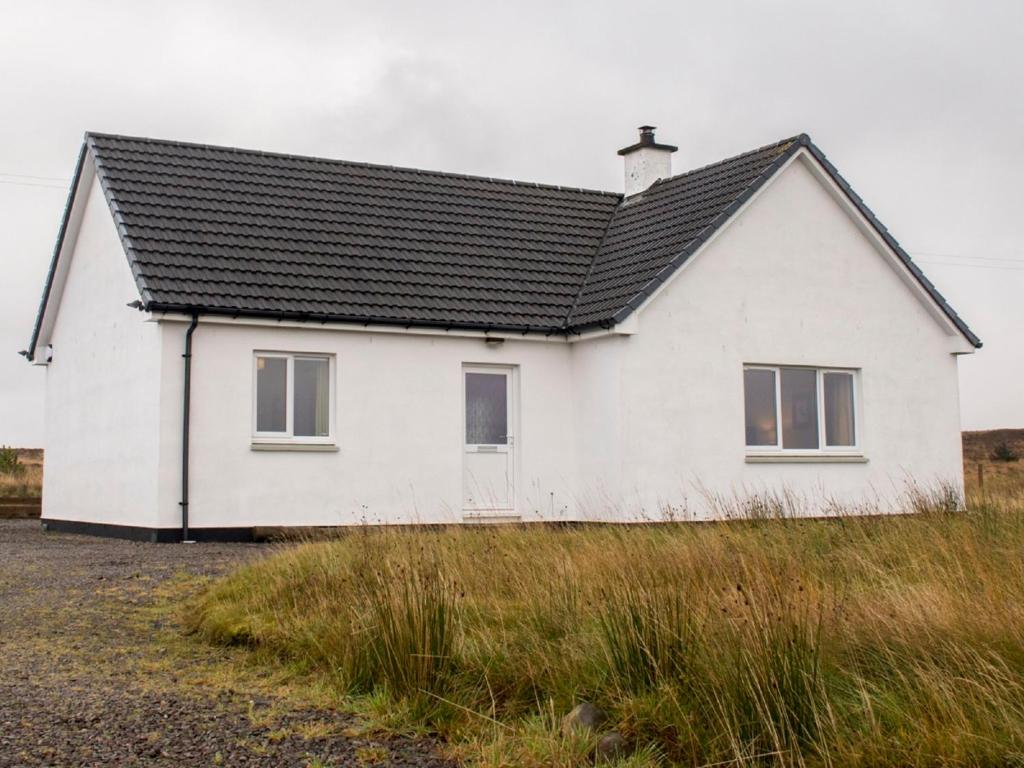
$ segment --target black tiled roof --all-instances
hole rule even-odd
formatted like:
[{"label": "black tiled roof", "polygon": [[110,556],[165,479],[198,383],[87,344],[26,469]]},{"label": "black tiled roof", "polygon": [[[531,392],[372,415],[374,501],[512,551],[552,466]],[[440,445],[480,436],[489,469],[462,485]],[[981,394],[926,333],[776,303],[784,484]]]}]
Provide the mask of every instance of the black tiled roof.
[{"label": "black tiled roof", "polygon": [[768,177],[790,154],[786,151],[800,144],[798,136],[697,170],[654,183],[649,189],[627,199],[616,209],[569,321],[571,327],[615,322],[624,318],[659,285],[759,186],[756,182]]},{"label": "black tiled roof", "polygon": [[501,328],[542,331],[562,328],[620,195],[336,161],[93,134],[88,137],[103,187],[127,234],[126,242],[146,307],[277,314],[358,321]]},{"label": "black tiled roof", "polygon": [[[979,342],[805,134],[660,182],[636,196],[408,169],[166,141],[89,133],[85,138],[120,233],[145,308],[150,310],[252,315],[383,324],[570,334],[619,323],[662,283],[800,147],[808,147],[905,262],[924,287],[974,345]],[[59,239],[29,352],[34,352],[61,244]]]}]

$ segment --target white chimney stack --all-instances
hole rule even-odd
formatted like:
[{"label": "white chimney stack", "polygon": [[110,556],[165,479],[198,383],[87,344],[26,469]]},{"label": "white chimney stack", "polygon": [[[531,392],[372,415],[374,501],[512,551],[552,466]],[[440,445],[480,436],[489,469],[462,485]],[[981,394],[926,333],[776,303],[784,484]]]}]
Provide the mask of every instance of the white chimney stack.
[{"label": "white chimney stack", "polygon": [[644,191],[657,181],[671,176],[671,154],[678,149],[674,146],[656,143],[654,135],[655,126],[640,126],[640,142],[617,151],[619,155],[623,156],[625,168],[625,193],[627,197]]}]

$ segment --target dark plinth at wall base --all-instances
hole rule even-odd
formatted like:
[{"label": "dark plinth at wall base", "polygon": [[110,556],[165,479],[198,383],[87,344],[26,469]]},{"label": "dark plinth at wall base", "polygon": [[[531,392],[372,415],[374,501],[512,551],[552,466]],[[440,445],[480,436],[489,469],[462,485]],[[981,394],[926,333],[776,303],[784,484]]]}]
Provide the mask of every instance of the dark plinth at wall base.
[{"label": "dark plinth at wall base", "polygon": [[[183,541],[181,528],[156,528],[78,521],[43,519],[41,523],[44,531],[78,534],[155,543],[175,543]],[[252,527],[223,527],[221,528],[190,528],[189,533],[190,539],[197,542],[251,542],[255,540]]]}]

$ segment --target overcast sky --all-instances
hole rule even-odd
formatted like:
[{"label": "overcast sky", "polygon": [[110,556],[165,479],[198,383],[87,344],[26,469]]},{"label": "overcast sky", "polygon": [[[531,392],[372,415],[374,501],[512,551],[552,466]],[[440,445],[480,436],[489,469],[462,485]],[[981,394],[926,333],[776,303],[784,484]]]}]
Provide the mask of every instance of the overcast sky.
[{"label": "overcast sky", "polygon": [[1024,427],[1024,98],[1024,2],[879,2],[677,2],[307,2],[15,2],[0,0],[0,341],[0,443],[42,446],[44,373],[15,355],[27,344],[83,131],[91,130],[186,140],[614,190],[623,187],[618,148],[634,141],[637,124],[655,123],[659,139],[679,145],[676,172],[802,132],[808,132],[986,343],[980,354],[960,358],[964,428]]}]

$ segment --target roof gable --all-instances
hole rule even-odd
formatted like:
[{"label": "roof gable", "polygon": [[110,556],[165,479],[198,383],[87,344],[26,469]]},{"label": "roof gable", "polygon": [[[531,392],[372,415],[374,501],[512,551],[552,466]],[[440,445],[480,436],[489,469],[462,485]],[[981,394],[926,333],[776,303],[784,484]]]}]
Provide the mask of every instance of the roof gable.
[{"label": "roof gable", "polygon": [[616,210],[596,255],[590,272],[568,322],[569,327],[584,327],[619,322],[627,316],[661,284],[769,178],[780,168],[799,145],[798,136],[654,184],[648,190],[626,199]]},{"label": "roof gable", "polygon": [[[86,156],[92,157],[146,309],[410,326],[568,334],[620,324],[657,289],[802,147],[807,147],[904,262],[929,295],[973,345],[981,344],[805,134],[658,182],[644,192],[628,198],[613,193],[228,148],[91,133],[87,134],[78,173]],[[62,245],[59,240],[29,352],[34,355]],[[73,210],[74,186],[61,235]]]},{"label": "roof gable", "polygon": [[973,333],[966,323],[957,313],[884,225],[880,221],[824,154],[805,134],[801,142],[830,178],[899,260],[941,312],[974,348],[981,348],[983,344],[979,337]]},{"label": "roof gable", "polygon": [[[894,260],[919,299],[926,304],[939,323],[948,320],[951,333],[962,335],[974,349],[983,345],[906,252],[806,134],[801,135],[655,184],[647,191],[627,200],[619,209],[595,260],[596,268],[588,278],[578,306],[571,318],[576,328],[586,323],[610,326],[621,322],[649,301],[668,280],[730,222],[756,194],[766,187],[791,161],[801,156],[820,170],[825,185],[832,186],[841,205],[848,205],[852,217],[862,216],[865,230],[878,237],[878,248]],[[657,225],[643,225],[644,217],[657,219]],[[596,303],[595,318],[585,314]],[[718,198],[720,206],[704,204]],[[610,320],[595,319],[613,312]],[[693,187],[702,190],[700,194],[691,194]]]}]

